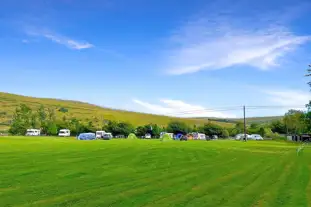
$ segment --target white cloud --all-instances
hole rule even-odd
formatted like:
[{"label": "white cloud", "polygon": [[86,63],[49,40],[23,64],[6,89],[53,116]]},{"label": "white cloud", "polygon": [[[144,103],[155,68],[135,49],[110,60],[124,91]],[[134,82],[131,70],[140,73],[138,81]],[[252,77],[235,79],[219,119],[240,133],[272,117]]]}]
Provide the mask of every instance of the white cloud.
[{"label": "white cloud", "polygon": [[268,100],[273,103],[277,104],[281,106],[292,108],[300,109],[304,108],[304,105],[310,102],[308,101],[311,100],[311,93],[309,92],[302,91],[298,90],[267,90],[262,92],[268,95]]},{"label": "white cloud", "polygon": [[28,42],[29,44],[29,40],[25,39],[23,39],[22,42],[23,43],[27,44]]},{"label": "white cloud", "polygon": [[68,37],[63,36],[58,34],[56,34],[48,30],[41,30],[35,29],[31,28],[33,29],[29,29],[25,32],[29,35],[34,36],[40,36],[59,44],[64,45],[69,48],[72,49],[79,50],[86,49],[94,47],[94,45],[84,41],[80,41],[74,40]]},{"label": "white cloud", "polygon": [[219,111],[215,111],[201,107],[203,106],[189,104],[179,100],[175,100],[163,99],[159,101],[163,104],[160,105],[154,104],[135,99],[131,100],[137,104],[144,107],[147,111],[145,112],[170,116],[185,117],[208,117],[229,118],[235,118],[236,116],[232,114],[223,113]]},{"label": "white cloud", "polygon": [[262,17],[262,21],[254,14],[253,20],[250,16],[245,17],[237,16],[243,14],[227,15],[223,15],[220,10],[219,13],[208,12],[210,15],[202,15],[198,18],[183,25],[169,38],[172,45],[165,55],[169,57],[166,61],[167,70],[171,74],[177,75],[181,74],[192,73],[203,70],[212,70],[225,68],[237,65],[246,65],[255,67],[263,70],[267,70],[273,67],[281,65],[282,58],[294,51],[301,45],[311,40],[311,36],[300,36],[293,33],[285,24],[281,26],[277,19]]}]

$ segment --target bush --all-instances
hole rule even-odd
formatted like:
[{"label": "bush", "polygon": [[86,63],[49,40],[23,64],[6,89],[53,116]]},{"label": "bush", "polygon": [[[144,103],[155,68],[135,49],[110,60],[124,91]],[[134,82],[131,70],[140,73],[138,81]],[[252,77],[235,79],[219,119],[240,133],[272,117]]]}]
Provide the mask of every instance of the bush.
[{"label": "bush", "polygon": [[135,134],[132,133],[128,135],[127,139],[131,139],[132,140],[137,139],[137,138]]},{"label": "bush", "polygon": [[62,107],[57,111],[65,113],[69,111],[67,110],[69,109]]},{"label": "bush", "polygon": [[160,140],[163,141],[169,141],[174,139],[170,138],[172,137],[167,134],[164,134]]},{"label": "bush", "polygon": [[227,129],[223,129],[222,132],[221,137],[224,138],[228,138],[229,137],[229,133]]}]

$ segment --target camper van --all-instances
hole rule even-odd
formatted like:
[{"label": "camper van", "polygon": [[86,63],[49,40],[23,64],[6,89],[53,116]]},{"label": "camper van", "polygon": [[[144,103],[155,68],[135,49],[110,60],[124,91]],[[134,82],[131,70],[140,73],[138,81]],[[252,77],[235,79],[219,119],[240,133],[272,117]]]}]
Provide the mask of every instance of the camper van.
[{"label": "camper van", "polygon": [[58,134],[58,136],[63,137],[69,137],[70,135],[70,130],[68,129],[61,129]]},{"label": "camper van", "polygon": [[102,137],[102,139],[107,140],[109,140],[113,138],[113,137],[111,133],[104,133]]},{"label": "camper van", "polygon": [[26,136],[40,136],[40,130],[38,129],[27,129],[26,134]]},{"label": "camper van", "polygon": [[193,139],[196,140],[206,140],[206,135],[202,133],[192,133],[193,135]]},{"label": "camper van", "polygon": [[[235,139],[238,140],[243,140],[245,135],[243,134],[239,134],[235,136]],[[250,137],[250,135],[246,134],[246,139],[249,139]]]},{"label": "camper van", "polygon": [[107,132],[103,131],[96,131],[96,138],[103,138],[103,135]]}]

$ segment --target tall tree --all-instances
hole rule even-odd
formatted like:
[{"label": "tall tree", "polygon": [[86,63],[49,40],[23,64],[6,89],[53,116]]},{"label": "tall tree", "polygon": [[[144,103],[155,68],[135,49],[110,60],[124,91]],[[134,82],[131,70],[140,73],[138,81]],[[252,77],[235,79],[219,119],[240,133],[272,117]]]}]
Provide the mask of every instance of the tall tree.
[{"label": "tall tree", "polygon": [[16,135],[24,135],[26,132],[27,128],[31,128],[32,124],[32,112],[31,108],[24,104],[22,104],[18,107],[17,107],[13,115],[13,117],[9,131],[9,133]]},{"label": "tall tree", "polygon": [[288,133],[294,134],[303,133],[306,129],[306,124],[305,113],[302,111],[290,109],[285,115],[283,119],[284,119],[284,123]]}]

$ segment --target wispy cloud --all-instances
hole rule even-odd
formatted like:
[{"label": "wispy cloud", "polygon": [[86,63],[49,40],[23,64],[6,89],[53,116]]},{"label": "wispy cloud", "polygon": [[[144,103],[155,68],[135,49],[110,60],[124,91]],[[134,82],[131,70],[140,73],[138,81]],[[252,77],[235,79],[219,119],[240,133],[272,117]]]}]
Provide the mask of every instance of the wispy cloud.
[{"label": "wispy cloud", "polygon": [[226,8],[226,11],[220,7],[213,7],[214,11],[211,9],[195,18],[187,22],[177,29],[169,39],[171,44],[170,48],[165,55],[168,57],[165,62],[168,73],[176,75],[196,72],[203,70],[212,70],[226,68],[237,65],[246,65],[258,68],[263,70],[267,70],[273,67],[281,65],[284,57],[293,52],[301,45],[311,40],[311,36],[298,35],[293,32],[285,21],[283,22],[275,17],[280,17],[279,13],[275,13],[264,16],[257,14],[263,11],[255,11],[252,13],[244,14],[247,10],[238,12],[237,8]]},{"label": "wispy cloud", "polygon": [[132,101],[137,104],[145,108],[146,110],[145,112],[164,115],[180,117],[210,117],[229,118],[233,118],[237,117],[233,114],[230,114],[224,113],[217,111],[213,111],[209,110],[202,106],[190,104],[179,100],[175,100],[165,99],[160,100],[161,104],[154,104],[143,101],[137,99],[133,99]]},{"label": "wispy cloud", "polygon": [[293,108],[302,109],[305,104],[309,103],[309,100],[311,100],[311,93],[309,92],[297,90],[264,90],[266,91],[262,91],[268,96],[267,99],[271,102],[277,104],[281,106],[289,106],[289,108]]},{"label": "wispy cloud", "polygon": [[39,30],[41,29],[35,29],[31,28],[33,29],[28,29],[26,30],[26,34],[32,36],[42,37],[54,42],[65,46],[71,49],[79,50],[86,49],[94,47],[95,46],[85,41],[81,41],[75,40],[71,38],[61,35],[55,33],[45,29]]}]

